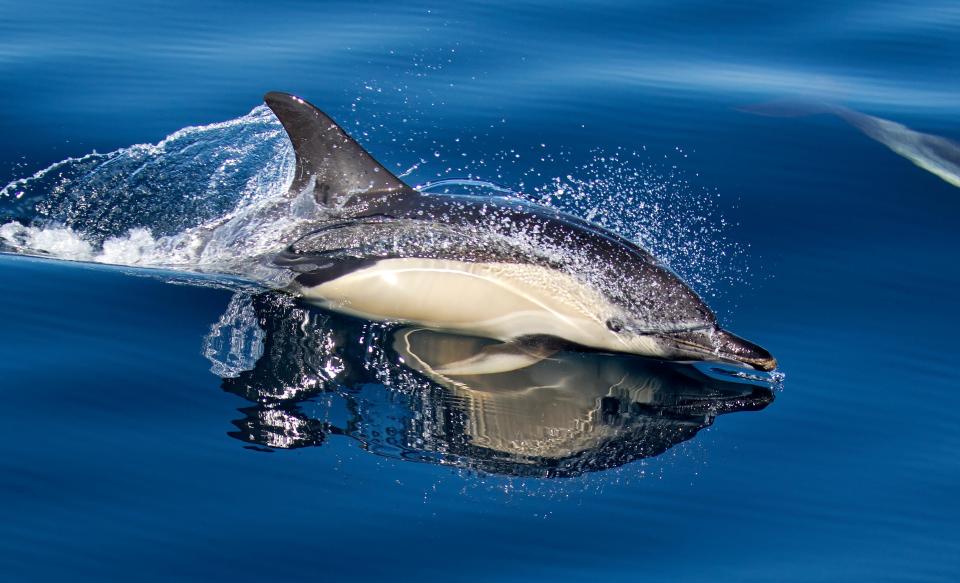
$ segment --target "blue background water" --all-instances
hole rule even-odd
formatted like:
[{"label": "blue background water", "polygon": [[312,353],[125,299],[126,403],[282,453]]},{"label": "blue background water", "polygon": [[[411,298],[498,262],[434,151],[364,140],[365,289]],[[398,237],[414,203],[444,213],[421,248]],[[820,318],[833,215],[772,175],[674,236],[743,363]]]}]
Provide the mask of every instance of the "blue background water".
[{"label": "blue background water", "polygon": [[[745,114],[736,107],[795,94],[813,95],[934,134],[960,139],[960,10],[954,2],[702,3],[459,3],[455,6],[382,3],[95,3],[0,3],[0,178],[14,180],[68,157],[158,140],[181,127],[230,119],[248,112],[268,89],[298,92],[346,123],[379,158],[408,168],[422,158],[419,181],[456,174],[457,156],[473,162],[476,175],[515,187],[538,173],[551,178],[594,159],[590,149],[645,148],[648,156],[680,171],[694,190],[717,192],[729,239],[746,251],[711,302],[727,326],[773,351],[787,375],[785,388],[765,411],[724,416],[697,437],[656,458],[566,480],[501,478],[370,455],[354,440],[332,437],[323,446],[265,454],[227,436],[245,401],[223,391],[202,353],[202,340],[231,298],[225,290],[178,285],[117,270],[6,256],[0,258],[0,386],[5,414],[0,429],[0,567],[4,580],[328,579],[567,580],[955,580],[960,570],[960,436],[956,358],[957,188],[907,162],[835,117],[771,118]],[[496,152],[536,152],[540,144],[559,156],[553,164],[532,156],[483,174],[474,163]]]}]

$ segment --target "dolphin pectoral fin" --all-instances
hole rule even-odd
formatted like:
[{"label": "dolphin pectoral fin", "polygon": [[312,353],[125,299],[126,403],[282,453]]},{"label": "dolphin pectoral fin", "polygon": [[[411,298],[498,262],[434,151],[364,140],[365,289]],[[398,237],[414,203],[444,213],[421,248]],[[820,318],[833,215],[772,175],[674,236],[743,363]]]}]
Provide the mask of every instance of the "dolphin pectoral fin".
[{"label": "dolphin pectoral fin", "polygon": [[311,188],[318,204],[331,205],[341,204],[351,197],[359,198],[413,190],[377,161],[328,116],[308,102],[291,94],[279,92],[271,92],[265,95],[264,100],[282,124],[294,148],[296,160],[295,176],[289,192],[295,196]]}]

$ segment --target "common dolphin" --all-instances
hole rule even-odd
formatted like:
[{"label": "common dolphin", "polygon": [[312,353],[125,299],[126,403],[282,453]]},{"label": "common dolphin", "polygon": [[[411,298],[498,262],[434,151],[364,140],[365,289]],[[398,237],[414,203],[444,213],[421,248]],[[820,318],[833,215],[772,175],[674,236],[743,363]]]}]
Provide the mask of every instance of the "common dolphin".
[{"label": "common dolphin", "polygon": [[285,129],[293,145],[297,163],[289,197],[310,198],[326,210],[329,221],[299,239],[273,259],[274,263],[298,273],[290,289],[317,305],[367,319],[407,323],[501,341],[458,370],[460,374],[490,374],[528,366],[565,347],[573,346],[600,351],[630,353],[674,360],[706,360],[737,363],[763,370],[774,370],[777,361],[766,350],[721,328],[711,310],[679,277],[632,241],[569,214],[514,198],[423,193],[406,184],[378,162],[328,116],[302,98],[273,91],[264,98]]},{"label": "common dolphin", "polygon": [[785,100],[743,107],[743,111],[774,117],[790,117],[823,113],[835,115],[859,130],[869,137],[885,146],[895,153],[907,159],[917,166],[935,175],[954,186],[960,187],[960,144],[947,138],[914,130],[902,124],[882,118],[865,114],[843,106],[825,103],[812,103]]}]

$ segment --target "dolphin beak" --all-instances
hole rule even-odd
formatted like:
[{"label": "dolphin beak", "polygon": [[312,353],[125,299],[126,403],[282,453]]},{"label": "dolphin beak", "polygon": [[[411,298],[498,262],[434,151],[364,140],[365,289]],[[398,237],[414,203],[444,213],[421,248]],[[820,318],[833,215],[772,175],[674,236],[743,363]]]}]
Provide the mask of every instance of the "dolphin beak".
[{"label": "dolphin beak", "polygon": [[777,365],[776,359],[765,349],[745,339],[719,328],[711,330],[703,330],[679,334],[672,334],[661,338],[670,342],[682,355],[691,356],[703,360],[716,360],[741,364],[763,371],[773,371]]},{"label": "dolphin beak", "polygon": [[717,329],[713,335],[714,342],[721,357],[741,363],[763,371],[773,371],[777,365],[776,359],[765,349],[747,340],[721,329]]}]

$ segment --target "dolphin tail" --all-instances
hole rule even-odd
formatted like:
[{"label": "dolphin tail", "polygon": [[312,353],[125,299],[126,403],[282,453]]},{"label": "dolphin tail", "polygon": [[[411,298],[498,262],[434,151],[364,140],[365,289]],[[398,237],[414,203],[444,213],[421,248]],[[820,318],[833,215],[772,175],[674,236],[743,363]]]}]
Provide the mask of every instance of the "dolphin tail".
[{"label": "dolphin tail", "polygon": [[279,92],[270,92],[265,95],[264,100],[282,124],[294,148],[296,161],[295,177],[289,191],[291,196],[297,196],[311,189],[318,204],[329,205],[343,204],[348,198],[362,198],[413,190],[377,161],[336,123],[328,116],[308,102],[291,94]]}]

